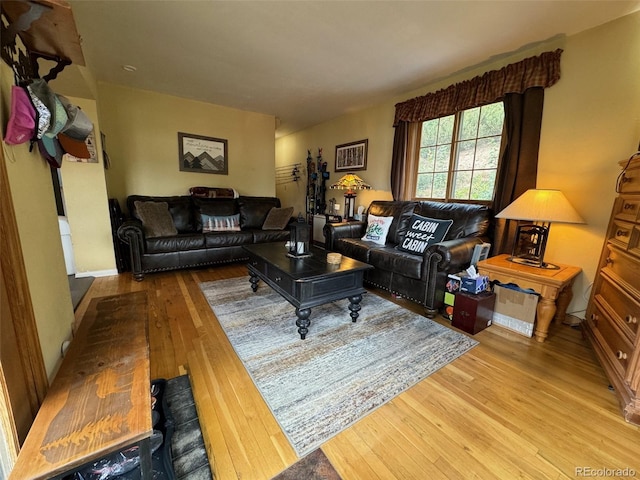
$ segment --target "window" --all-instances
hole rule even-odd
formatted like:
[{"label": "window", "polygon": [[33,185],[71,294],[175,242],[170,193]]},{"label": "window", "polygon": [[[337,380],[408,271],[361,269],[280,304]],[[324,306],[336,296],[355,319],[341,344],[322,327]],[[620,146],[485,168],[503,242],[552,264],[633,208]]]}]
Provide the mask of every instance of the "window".
[{"label": "window", "polygon": [[416,180],[415,197],[423,199],[450,200],[467,200],[491,202],[494,194],[504,118],[503,102],[498,102],[465,110],[452,115],[423,122],[422,126]]}]

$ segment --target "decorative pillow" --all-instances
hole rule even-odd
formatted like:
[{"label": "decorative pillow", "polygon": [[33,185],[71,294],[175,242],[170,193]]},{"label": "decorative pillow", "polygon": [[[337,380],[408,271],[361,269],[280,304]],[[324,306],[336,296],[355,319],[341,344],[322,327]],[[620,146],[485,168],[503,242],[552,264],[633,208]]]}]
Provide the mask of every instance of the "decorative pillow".
[{"label": "decorative pillow", "polygon": [[443,220],[435,219],[413,214],[410,220],[408,229],[402,241],[397,247],[398,250],[414,254],[423,254],[426,248],[431,245],[441,242],[445,237],[454,220]]},{"label": "decorative pillow", "polygon": [[285,208],[281,208],[273,207],[269,212],[262,226],[262,230],[281,230],[285,229],[291,218],[294,208],[292,207]]},{"label": "decorative pillow", "polygon": [[226,216],[217,216],[201,214],[202,228],[203,233],[222,231],[240,231],[240,215],[238,214]]},{"label": "decorative pillow", "polygon": [[167,202],[158,202],[150,201],[146,202],[140,201],[135,201],[134,203],[136,210],[138,216],[142,222],[146,237],[151,238],[176,235],[177,231],[170,213]]},{"label": "decorative pillow", "polygon": [[365,234],[361,240],[370,241],[381,245],[385,245],[387,236],[394,217],[379,217],[368,213],[367,226]]}]

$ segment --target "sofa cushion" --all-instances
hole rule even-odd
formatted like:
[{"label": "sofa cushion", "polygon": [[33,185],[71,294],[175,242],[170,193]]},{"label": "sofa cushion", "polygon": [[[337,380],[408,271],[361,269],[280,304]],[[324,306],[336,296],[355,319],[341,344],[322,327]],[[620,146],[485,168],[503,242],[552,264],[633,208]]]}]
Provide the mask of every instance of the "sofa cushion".
[{"label": "sofa cushion", "polygon": [[261,229],[270,210],[274,207],[280,207],[280,200],[275,197],[257,197],[241,196],[237,199],[238,203],[240,216],[240,224],[242,229]]},{"label": "sofa cushion", "polygon": [[147,238],[162,237],[176,235],[177,231],[173,223],[173,219],[170,213],[166,202],[142,201],[136,201],[135,206],[138,216],[141,221]]},{"label": "sofa cushion", "polygon": [[202,229],[203,233],[221,231],[240,231],[239,214],[220,216],[201,214]]},{"label": "sofa cushion", "polygon": [[417,202],[407,201],[373,201],[369,207],[367,213],[377,216],[390,217],[394,217],[387,236],[387,242],[396,245],[400,243],[404,236],[409,224],[410,218],[417,206]]},{"label": "sofa cushion", "polygon": [[203,249],[205,245],[204,237],[202,234],[194,233],[192,234],[180,234],[171,236],[154,238],[147,238],[146,243],[147,253],[164,253],[202,249]]},{"label": "sofa cushion", "polygon": [[179,233],[196,233],[195,222],[193,214],[193,204],[190,196],[180,196],[158,197],[152,196],[132,195],[127,198],[127,206],[132,217],[141,220],[135,207],[135,201],[144,201],[167,202],[169,210],[173,219],[173,224]]},{"label": "sofa cushion", "polygon": [[245,245],[253,243],[253,236],[251,232],[243,231],[237,231],[231,232],[220,231],[216,232],[211,232],[203,234],[206,247],[211,248],[231,246]]},{"label": "sofa cushion", "polygon": [[239,213],[237,204],[235,199],[215,198],[193,198],[194,212],[194,219],[196,231],[202,231],[202,215],[217,216],[227,216]]},{"label": "sofa cushion", "polygon": [[273,207],[270,210],[262,226],[262,230],[282,230],[286,227],[290,220],[293,213],[294,207],[282,208]]},{"label": "sofa cushion", "polygon": [[400,251],[391,245],[386,247],[373,249],[369,255],[369,263],[377,269],[385,270],[395,272],[407,277],[413,278],[419,280],[421,277],[423,262],[423,257],[409,253]]},{"label": "sofa cushion", "polygon": [[452,219],[453,223],[443,241],[454,239],[469,237],[474,237],[486,235],[489,227],[489,208],[483,205],[455,203],[445,203],[426,201],[420,201],[415,209],[415,213],[427,217],[437,219]]},{"label": "sofa cushion", "polygon": [[422,255],[428,246],[443,241],[454,220],[442,220],[430,218],[415,214],[411,218],[409,227],[402,241],[396,248],[404,252]]},{"label": "sofa cushion", "polygon": [[381,245],[385,245],[390,226],[394,218],[392,217],[380,217],[372,214],[368,214],[367,219],[367,227],[362,240],[369,241]]}]

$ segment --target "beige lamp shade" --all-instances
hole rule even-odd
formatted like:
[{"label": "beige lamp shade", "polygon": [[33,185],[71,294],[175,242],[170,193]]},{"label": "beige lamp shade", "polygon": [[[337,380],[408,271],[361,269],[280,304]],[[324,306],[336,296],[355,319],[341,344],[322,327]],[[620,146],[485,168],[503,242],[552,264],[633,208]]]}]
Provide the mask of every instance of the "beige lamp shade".
[{"label": "beige lamp shade", "polygon": [[496,215],[496,218],[502,218],[516,220],[525,220],[541,222],[584,223],[585,222],[560,190],[548,189],[529,189],[508,206]]}]

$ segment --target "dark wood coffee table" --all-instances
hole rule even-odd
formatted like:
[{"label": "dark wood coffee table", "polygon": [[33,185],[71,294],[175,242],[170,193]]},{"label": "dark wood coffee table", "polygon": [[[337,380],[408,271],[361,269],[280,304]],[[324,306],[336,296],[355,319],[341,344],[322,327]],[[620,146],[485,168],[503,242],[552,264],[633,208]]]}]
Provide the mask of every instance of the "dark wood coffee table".
[{"label": "dark wood coffee table", "polygon": [[305,339],[310,323],[311,308],[320,305],[345,298],[349,299],[349,308],[352,322],[356,322],[361,306],[362,294],[366,292],[363,286],[363,276],[365,271],[373,268],[371,265],[343,256],[340,265],[328,264],[326,260],[327,251],[311,246],[311,257],[296,259],[288,257],[284,242],[243,246],[250,256],[248,267],[252,291],[257,291],[259,280],[263,281],[295,307],[297,319],[296,323],[301,339]]}]

